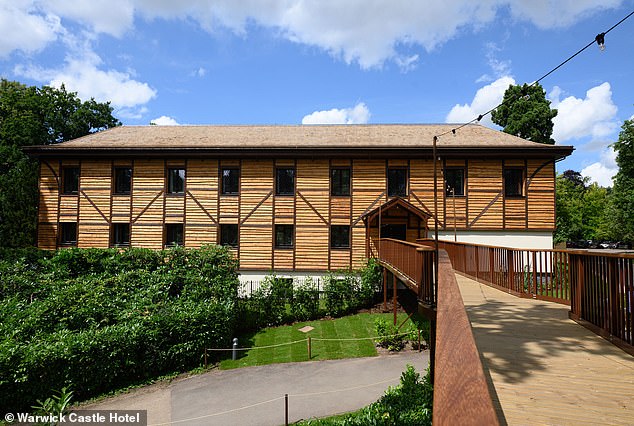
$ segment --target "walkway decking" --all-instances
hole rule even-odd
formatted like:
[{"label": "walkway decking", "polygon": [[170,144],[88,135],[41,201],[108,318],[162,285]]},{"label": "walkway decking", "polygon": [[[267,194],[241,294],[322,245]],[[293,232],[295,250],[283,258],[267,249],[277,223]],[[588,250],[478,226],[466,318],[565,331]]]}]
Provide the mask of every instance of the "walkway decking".
[{"label": "walkway decking", "polygon": [[500,420],[511,425],[547,424],[555,425],[609,424],[614,425],[634,425],[634,358],[583,327],[568,319],[569,307],[544,301],[518,298],[456,274],[460,289],[486,373],[493,387],[493,401],[501,412]]}]

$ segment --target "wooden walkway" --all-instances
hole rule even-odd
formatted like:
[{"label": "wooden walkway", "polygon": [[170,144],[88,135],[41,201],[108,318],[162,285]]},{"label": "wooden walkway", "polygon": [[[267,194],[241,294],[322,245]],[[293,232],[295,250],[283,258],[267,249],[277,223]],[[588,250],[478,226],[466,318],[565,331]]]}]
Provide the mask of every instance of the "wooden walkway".
[{"label": "wooden walkway", "polygon": [[634,358],[568,318],[569,307],[544,301],[518,298],[456,274],[460,289],[492,393],[493,400],[502,424],[517,425],[634,425]]}]

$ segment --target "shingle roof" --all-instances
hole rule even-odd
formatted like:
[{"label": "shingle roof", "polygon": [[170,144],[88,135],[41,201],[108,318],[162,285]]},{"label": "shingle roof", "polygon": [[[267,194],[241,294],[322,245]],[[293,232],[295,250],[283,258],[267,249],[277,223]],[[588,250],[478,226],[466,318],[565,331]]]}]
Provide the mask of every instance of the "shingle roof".
[{"label": "shingle roof", "polygon": [[[431,148],[434,135],[450,132],[457,125],[445,124],[374,124],[370,125],[234,125],[176,126],[121,126],[55,145],[26,147],[26,151],[33,155],[90,152],[116,151],[120,154],[126,151],[183,151],[187,152],[225,150],[241,151],[246,150],[357,150],[427,150]],[[551,146],[532,142],[479,125],[468,125],[458,130],[454,136],[450,133],[438,139],[438,149],[512,149],[537,150],[547,155],[558,153],[568,156],[573,147]]]}]

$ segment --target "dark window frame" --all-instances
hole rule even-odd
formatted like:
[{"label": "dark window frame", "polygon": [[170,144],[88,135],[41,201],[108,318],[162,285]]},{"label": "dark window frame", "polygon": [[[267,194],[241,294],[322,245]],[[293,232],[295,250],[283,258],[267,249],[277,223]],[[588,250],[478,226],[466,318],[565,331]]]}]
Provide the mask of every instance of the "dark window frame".
[{"label": "dark window frame", "polygon": [[[351,249],[351,229],[350,225],[330,225],[330,249]],[[345,230],[345,237],[341,235],[337,235],[336,230]]]},{"label": "dark window frame", "polygon": [[[504,197],[507,198],[525,198],[525,172],[524,168],[516,167],[505,167],[503,170],[503,175]],[[510,186],[509,184],[510,178],[514,180]],[[511,174],[515,174],[515,178],[512,177]],[[514,191],[514,189],[518,189],[520,191]],[[517,178],[519,174],[519,180]]]},{"label": "dark window frame", "polygon": [[[220,181],[221,191],[221,195],[236,196],[240,194],[240,186],[241,180],[240,182],[241,175],[239,167],[232,166],[230,167],[221,167],[219,175]],[[230,182],[231,185],[236,185],[235,189],[230,187],[228,191],[226,186],[231,186],[226,184],[224,175],[225,171],[237,171],[237,182]]]},{"label": "dark window frame", "polygon": [[[166,248],[170,248],[178,246],[183,247],[184,245],[184,223],[169,223],[164,225],[164,234],[165,232],[164,242],[163,246]],[[177,229],[179,226],[181,237],[180,242],[177,241],[173,242],[170,233],[171,228],[173,230]]]},{"label": "dark window frame", "polygon": [[[182,166],[177,167],[168,167],[166,172],[167,176],[166,181],[166,194],[172,196],[184,196],[185,191],[186,187],[186,168]],[[174,190],[173,172],[176,171],[181,171],[181,169],[183,173],[181,178],[179,173],[179,179],[182,179],[182,190],[178,191],[179,190]]]},{"label": "dark window frame", "polygon": [[[239,224],[220,224],[219,228],[219,245],[232,247],[233,248],[239,248]],[[230,242],[225,241],[226,233],[224,232],[230,229],[236,229],[230,232],[235,232],[235,238],[231,238],[232,241]]]},{"label": "dark window frame", "polygon": [[[295,242],[295,226],[291,224],[276,224],[274,231],[274,247],[277,249],[290,249],[294,248]],[[280,242],[279,235],[280,235],[280,231],[285,234],[281,236],[283,237],[284,241]],[[290,236],[290,242],[287,242],[287,240]]]},{"label": "dark window frame", "polygon": [[[386,181],[387,187],[388,197],[407,197],[409,192],[409,169],[406,167],[388,167],[386,174]],[[399,191],[397,192],[393,191],[393,187],[390,183],[390,172],[398,172],[404,172],[404,190],[402,193]]]},{"label": "dark window frame", "polygon": [[[61,191],[62,195],[78,195],[79,191],[79,184],[81,173],[80,166],[62,166],[61,181],[62,186]],[[72,183],[69,182],[68,179],[70,171],[75,171]],[[73,188],[69,188],[70,185]]]},{"label": "dark window frame", "polygon": [[[130,247],[130,223],[111,223],[110,244],[111,247]],[[127,232],[126,230],[127,237],[127,241],[122,241],[124,242],[117,241],[118,237],[117,227],[122,227],[127,225]]]},{"label": "dark window frame", "polygon": [[[330,172],[331,196],[343,197],[347,197],[351,196],[351,178],[352,172],[350,167],[333,167]],[[334,176],[338,172],[347,172],[347,184],[343,183],[343,176]]]},{"label": "dark window frame", "polygon": [[[296,171],[295,167],[275,167],[275,196],[294,196],[296,189]],[[282,188],[282,182],[280,182],[280,173],[283,171],[288,171],[292,171],[292,183],[293,187],[291,191],[289,188]]]},{"label": "dark window frame", "polygon": [[[450,197],[455,195],[457,197],[464,197],[466,194],[466,171],[464,167],[446,167],[444,176],[445,184],[445,194]],[[449,180],[447,178],[449,173],[457,172],[458,171],[462,172],[461,186],[460,191],[453,194],[450,190]]]},{"label": "dark window frame", "polygon": [[[112,191],[113,195],[130,195],[132,188],[132,182],[133,170],[131,166],[115,166],[113,170],[113,182]],[[124,170],[129,171],[129,176],[127,184],[127,189],[120,190],[120,177],[118,173]]]},{"label": "dark window frame", "polygon": [[[59,245],[67,247],[76,247],[78,240],[78,226],[77,222],[59,222]],[[74,226],[73,238],[69,239],[67,237],[69,234],[65,228],[69,226]]]}]

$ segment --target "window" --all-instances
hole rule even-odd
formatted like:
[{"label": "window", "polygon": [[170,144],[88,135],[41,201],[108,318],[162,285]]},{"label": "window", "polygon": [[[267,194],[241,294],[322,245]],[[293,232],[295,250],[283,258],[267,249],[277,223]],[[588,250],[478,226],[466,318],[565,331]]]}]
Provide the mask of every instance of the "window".
[{"label": "window", "polygon": [[168,185],[167,192],[170,194],[180,194],[184,193],[185,175],[185,168],[168,168]]},{"label": "window", "polygon": [[523,197],[523,169],[504,169],[503,173],[504,179],[504,192],[506,197]]},{"label": "window", "polygon": [[388,196],[396,196],[403,197],[407,195],[407,169],[400,168],[398,169],[388,169],[387,175],[388,187]]},{"label": "window", "polygon": [[291,168],[277,168],[276,171],[276,195],[294,195],[295,191],[295,169]]},{"label": "window", "polygon": [[221,193],[224,195],[235,195],[239,194],[240,172],[239,168],[221,168]]},{"label": "window", "polygon": [[350,196],[350,168],[338,168],[331,170],[331,195],[336,196]]},{"label": "window", "polygon": [[294,226],[292,225],[275,225],[275,248],[293,248],[293,242]]},{"label": "window", "polygon": [[166,224],[165,227],[165,247],[183,246],[183,224]]},{"label": "window", "polygon": [[78,194],[79,185],[80,167],[63,167],[62,170],[62,183],[63,187],[62,190],[63,194]]},{"label": "window", "polygon": [[132,167],[116,167],[114,170],[114,194],[119,195],[129,195],[131,191]]},{"label": "window", "polygon": [[60,245],[71,246],[77,246],[77,222],[68,222],[66,223],[60,223],[59,237],[60,239]]},{"label": "window", "polygon": [[111,247],[121,247],[130,245],[130,227],[129,223],[112,223],[111,240]]},{"label": "window", "polygon": [[238,238],[239,232],[237,224],[220,224],[220,245],[234,247],[238,247]]},{"label": "window", "polygon": [[449,196],[465,196],[464,187],[464,169],[460,168],[450,168],[445,170],[445,177],[446,195]]},{"label": "window", "polygon": [[331,225],[330,244],[331,248],[350,248],[350,226],[346,225]]}]

